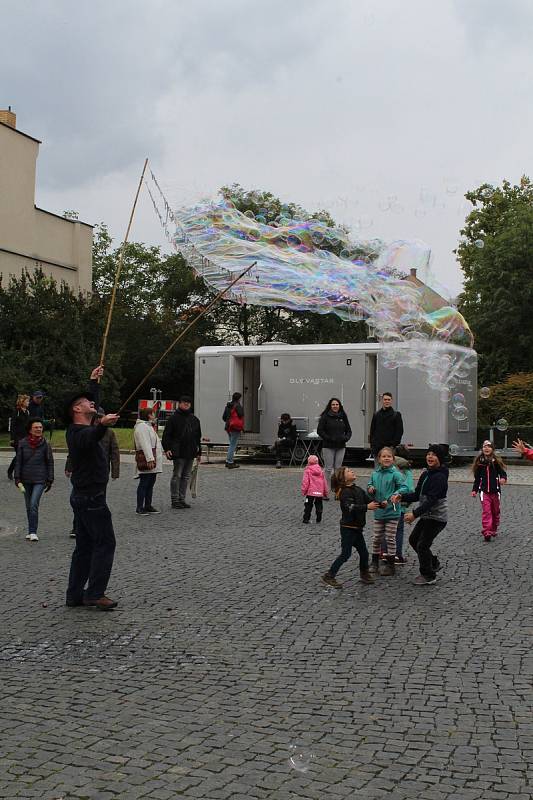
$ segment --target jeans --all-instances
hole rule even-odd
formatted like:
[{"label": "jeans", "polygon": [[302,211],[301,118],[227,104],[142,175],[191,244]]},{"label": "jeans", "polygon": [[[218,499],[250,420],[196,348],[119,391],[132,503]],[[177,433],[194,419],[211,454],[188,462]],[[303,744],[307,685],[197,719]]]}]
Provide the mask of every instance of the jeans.
[{"label": "jeans", "polygon": [[153,491],[157,476],[157,473],[151,473],[147,474],[140,474],[137,490],[137,510],[142,510],[152,506],[152,501]]},{"label": "jeans", "polygon": [[24,497],[28,522],[28,534],[37,533],[39,504],[43,493],[46,487],[45,483],[39,483],[35,484],[23,482],[25,490]]},{"label": "jeans", "polygon": [[362,530],[348,527],[341,524],[340,528],[341,536],[341,553],[333,563],[329,570],[330,575],[335,576],[341,567],[351,556],[353,547],[355,547],[360,557],[360,571],[367,571],[369,563],[369,556]]},{"label": "jeans", "polygon": [[226,463],[232,464],[234,456],[240,436],[241,431],[233,431],[228,433],[229,441],[229,445],[226,458]]},{"label": "jeans", "polygon": [[307,521],[310,519],[312,510],[314,503],[315,507],[316,517],[317,521],[321,521],[323,510],[323,500],[321,497],[311,496],[307,496],[304,505],[304,512],[303,519]]},{"label": "jeans", "polygon": [[[85,593],[86,600],[93,601],[102,597],[105,593],[112,569],[116,542],[112,522],[111,513],[107,505],[104,491],[95,496],[89,496],[78,494],[73,491],[70,500],[74,513],[76,533],[76,545],[72,555],[66,601],[81,602]],[[84,588],[87,583],[87,588],[84,594]]]},{"label": "jeans", "polygon": [[193,461],[195,459],[189,459],[179,458],[173,460],[173,472],[170,483],[171,502],[185,502],[188,485],[190,480]]},{"label": "jeans", "polygon": [[418,555],[420,574],[429,579],[435,579],[437,569],[440,565],[438,558],[431,552],[431,545],[436,537],[446,526],[447,522],[443,521],[424,518],[420,518],[414,528],[409,538],[409,543]]},{"label": "jeans", "polygon": [[334,449],[323,447],[322,450],[322,456],[324,463],[325,472],[331,474],[342,465],[345,453],[345,448]]}]

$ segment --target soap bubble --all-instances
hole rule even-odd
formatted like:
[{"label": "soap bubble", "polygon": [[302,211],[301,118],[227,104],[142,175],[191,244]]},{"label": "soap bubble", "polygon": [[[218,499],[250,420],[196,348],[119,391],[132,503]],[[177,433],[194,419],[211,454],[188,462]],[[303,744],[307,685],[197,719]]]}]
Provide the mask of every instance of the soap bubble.
[{"label": "soap bubble", "polygon": [[488,186],[481,190],[481,195],[483,199],[490,199],[494,193],[494,190],[492,186]]},{"label": "soap bubble", "polygon": [[453,395],[452,399],[452,403],[456,406],[464,405],[465,403],[465,396],[462,392],[458,392]]},{"label": "soap bubble", "polygon": [[458,421],[465,421],[468,417],[468,408],[463,405],[454,406],[451,412],[451,416]]},{"label": "soap bubble", "polygon": [[481,398],[486,399],[490,397],[491,391],[489,387],[482,387],[479,393]]},{"label": "soap bubble", "polygon": [[503,418],[500,418],[496,423],[496,427],[498,430],[503,432],[507,430],[509,426],[507,419]]},{"label": "soap bubble", "polygon": [[459,451],[459,448],[457,444],[451,444],[449,447],[449,451],[450,455],[457,455]]},{"label": "soap bubble", "polygon": [[291,767],[296,770],[303,773],[308,772],[315,757],[311,751],[304,747],[294,745],[290,747],[291,753],[288,760]]},{"label": "soap bubble", "polygon": [[482,239],[478,239],[474,241],[475,246],[479,249],[483,249],[485,245],[484,241]]},{"label": "soap bubble", "polygon": [[[426,283],[431,248],[419,241],[398,240],[388,243],[368,235],[365,230],[374,224],[368,215],[361,215],[356,222],[359,234],[351,237],[342,227],[332,227],[293,208],[282,207],[276,225],[258,221],[253,214],[243,214],[226,202],[203,201],[190,208],[180,208],[172,214],[177,228],[171,237],[174,245],[194,270],[216,291],[226,290],[229,280],[255,261],[254,272],[246,275],[226,295],[227,299],[246,304],[325,314],[334,313],[342,320],[349,322],[365,321],[378,340],[397,342],[399,349],[392,354],[386,344],[383,350],[390,368],[407,366],[426,373],[428,382],[437,392],[457,386],[458,379],[468,378],[475,362],[472,334],[464,318],[452,305],[435,308],[430,295],[396,275],[417,268]],[[258,216],[268,219],[262,200],[257,196]],[[390,205],[398,200],[391,195],[387,200]],[[453,362],[448,358],[451,350],[455,353]],[[428,367],[430,355],[435,363]]]}]

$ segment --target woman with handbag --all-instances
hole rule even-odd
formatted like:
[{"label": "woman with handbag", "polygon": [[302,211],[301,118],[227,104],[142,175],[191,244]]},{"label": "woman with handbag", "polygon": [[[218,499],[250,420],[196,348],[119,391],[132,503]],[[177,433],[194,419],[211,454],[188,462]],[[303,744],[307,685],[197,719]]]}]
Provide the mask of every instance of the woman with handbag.
[{"label": "woman with handbag", "polygon": [[241,434],[244,429],[244,411],[240,402],[242,395],[238,391],[232,394],[232,400],[227,403],[223,413],[222,418],[225,423],[225,429],[228,435],[229,443],[226,459],[225,466],[230,469],[239,468],[238,464],[234,463],[234,456],[238,443]]},{"label": "woman with handbag", "polygon": [[134,428],[135,464],[135,478],[139,480],[137,491],[137,501],[136,514],[143,515],[160,513],[152,504],[153,490],[158,474],[163,472],[162,446],[160,439],[153,426],[155,415],[152,409],[141,409]]}]

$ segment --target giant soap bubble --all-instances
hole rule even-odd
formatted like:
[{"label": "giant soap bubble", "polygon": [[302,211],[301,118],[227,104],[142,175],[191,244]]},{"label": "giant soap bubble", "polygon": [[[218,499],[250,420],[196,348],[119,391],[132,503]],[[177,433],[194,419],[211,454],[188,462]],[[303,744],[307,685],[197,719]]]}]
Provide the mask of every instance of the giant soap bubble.
[{"label": "giant soap bubble", "polygon": [[[472,335],[465,320],[455,308],[434,302],[435,294],[427,287],[421,288],[397,276],[398,271],[427,268],[430,252],[428,246],[417,240],[386,243],[379,239],[352,239],[344,229],[328,227],[322,220],[311,218],[291,218],[289,208],[284,209],[274,224],[266,224],[266,213],[240,213],[229,200],[218,202],[207,200],[190,207],[171,211],[166,203],[166,219],[162,218],[154,201],[155,208],[166,230],[169,220],[176,225],[170,240],[198,274],[217,291],[225,289],[229,281],[254,261],[257,265],[227,293],[226,298],[253,305],[272,306],[324,314],[333,313],[345,321],[365,321],[376,338],[384,344],[386,366],[392,369],[405,365],[426,371],[428,384],[439,391],[454,385],[452,381],[468,374],[464,364],[471,353]],[[451,356],[440,345],[457,345]],[[432,348],[428,356],[428,342]]]}]

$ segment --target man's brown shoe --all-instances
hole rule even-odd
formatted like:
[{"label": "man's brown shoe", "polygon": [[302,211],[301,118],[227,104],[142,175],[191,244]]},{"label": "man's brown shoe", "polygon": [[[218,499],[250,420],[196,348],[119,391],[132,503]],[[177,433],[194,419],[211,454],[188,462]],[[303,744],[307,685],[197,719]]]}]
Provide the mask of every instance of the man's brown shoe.
[{"label": "man's brown shoe", "polygon": [[369,570],[361,570],[360,575],[360,580],[362,583],[369,584],[373,584],[375,583],[375,579]]},{"label": "man's brown shoe", "polygon": [[106,611],[111,610],[117,607],[118,602],[112,600],[105,595],[96,600],[84,599],[84,605],[98,608],[98,609]]}]

